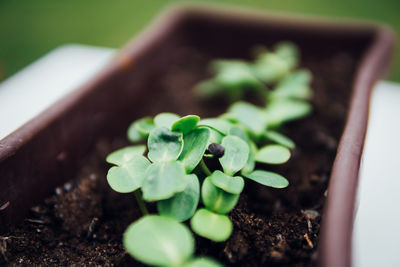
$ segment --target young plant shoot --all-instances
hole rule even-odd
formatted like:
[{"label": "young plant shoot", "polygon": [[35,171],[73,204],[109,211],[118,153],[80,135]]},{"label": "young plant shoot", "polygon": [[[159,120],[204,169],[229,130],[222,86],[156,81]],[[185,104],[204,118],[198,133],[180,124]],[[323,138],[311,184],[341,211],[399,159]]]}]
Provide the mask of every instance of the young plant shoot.
[{"label": "young plant shoot", "polygon": [[[107,175],[107,180],[112,189],[121,193],[134,193],[144,217],[130,225],[124,234],[123,243],[128,252],[137,260],[150,265],[163,266],[221,266],[216,262],[207,258],[194,258],[194,239],[188,228],[182,223],[190,219],[191,229],[198,235],[216,242],[226,241],[232,233],[233,226],[228,214],[236,205],[247,181],[251,181],[274,188],[286,188],[289,183],[287,179],[276,173],[267,171],[268,165],[283,164],[290,159],[291,149],[295,148],[294,142],[278,131],[285,122],[301,118],[311,113],[311,106],[307,101],[311,96],[310,82],[312,78],[307,70],[294,70],[298,63],[298,51],[294,45],[286,42],[278,44],[273,51],[265,50],[259,52],[254,62],[235,60],[215,61],[212,65],[215,76],[209,80],[200,83],[196,88],[203,97],[210,97],[221,93],[226,95],[231,100],[239,100],[247,90],[254,91],[265,99],[265,106],[259,106],[241,101],[234,102],[225,113],[218,117],[202,119],[196,115],[180,116],[173,113],[160,113],[153,118],[145,117],[132,123],[127,132],[128,139],[137,145],[129,146],[113,152],[105,159],[112,165]],[[156,202],[158,215],[148,215],[145,202]],[[256,169],[256,162],[260,166],[266,165],[261,169]]]}]

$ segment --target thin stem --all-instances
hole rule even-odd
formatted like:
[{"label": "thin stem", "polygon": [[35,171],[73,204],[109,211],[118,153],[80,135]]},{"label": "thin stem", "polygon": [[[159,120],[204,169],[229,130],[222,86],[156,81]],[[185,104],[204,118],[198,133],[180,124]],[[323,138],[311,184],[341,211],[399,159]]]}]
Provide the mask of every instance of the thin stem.
[{"label": "thin stem", "polygon": [[139,207],[143,215],[145,215],[149,214],[149,213],[144,202],[141,194],[139,190],[141,190],[139,189],[135,191],[134,192],[135,196]]},{"label": "thin stem", "polygon": [[202,171],[207,175],[205,176],[210,176],[212,173],[211,172],[204,161],[204,160],[203,158],[200,162],[200,166]]}]

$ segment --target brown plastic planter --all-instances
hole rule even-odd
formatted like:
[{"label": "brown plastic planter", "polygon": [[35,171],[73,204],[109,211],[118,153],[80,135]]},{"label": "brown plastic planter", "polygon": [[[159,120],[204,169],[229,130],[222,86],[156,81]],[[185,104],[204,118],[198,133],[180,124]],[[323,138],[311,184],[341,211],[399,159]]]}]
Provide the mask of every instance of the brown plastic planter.
[{"label": "brown plastic planter", "polygon": [[[101,136],[112,136],[124,130],[133,119],[159,110],[152,111],[151,99],[159,96],[154,82],[168,67],[168,63],[174,56],[174,49],[181,46],[194,47],[212,57],[245,57],[253,44],[271,44],[283,40],[290,40],[297,43],[306,57],[311,55],[320,57],[339,50],[348,51],[356,55],[357,63],[352,84],[347,84],[351,90],[350,109],[333,167],[323,219],[319,248],[319,263],[323,266],[351,266],[351,240],[359,166],[367,124],[370,90],[386,68],[392,50],[393,38],[391,31],[381,26],[373,24],[359,24],[290,17],[232,9],[223,10],[189,6],[181,6],[167,11],[147,30],[124,48],[110,65],[98,76],[54,105],[0,142],[0,208],[0,232],[6,230],[7,226],[23,218],[30,207],[47,196],[55,186],[71,178],[84,155],[92,148],[96,139]],[[176,101],[172,104],[178,112],[181,105],[190,105]]]}]

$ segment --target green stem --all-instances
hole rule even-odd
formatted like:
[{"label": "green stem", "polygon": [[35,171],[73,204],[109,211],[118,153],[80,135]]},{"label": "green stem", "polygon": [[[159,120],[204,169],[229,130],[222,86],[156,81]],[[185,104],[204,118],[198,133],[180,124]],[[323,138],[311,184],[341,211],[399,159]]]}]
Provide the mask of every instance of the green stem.
[{"label": "green stem", "polygon": [[204,161],[204,160],[203,158],[200,162],[200,166],[202,170],[206,175],[206,176],[210,176],[212,174],[211,172]]},{"label": "green stem", "polygon": [[135,191],[134,192],[135,196],[139,207],[143,215],[145,215],[149,214],[149,213],[144,202],[141,194],[139,190],[141,190],[139,189]]}]

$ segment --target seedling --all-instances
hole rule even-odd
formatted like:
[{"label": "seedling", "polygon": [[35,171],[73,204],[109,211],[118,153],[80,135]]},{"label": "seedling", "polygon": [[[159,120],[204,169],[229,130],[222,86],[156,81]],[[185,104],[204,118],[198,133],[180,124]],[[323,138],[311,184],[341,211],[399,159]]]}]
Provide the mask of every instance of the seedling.
[{"label": "seedling", "polygon": [[138,260],[146,264],[156,266],[169,266],[173,267],[177,266],[188,267],[218,267],[222,265],[211,259],[203,257],[194,258],[194,239],[189,229],[184,225],[169,217],[154,215],[147,215],[130,225],[125,232],[123,238],[123,243],[127,251]]},{"label": "seedling", "polygon": [[[219,266],[216,262],[206,258],[193,258],[194,244],[192,235],[186,226],[181,223],[190,219],[191,228],[198,235],[216,242],[222,242],[229,238],[233,229],[232,222],[227,215],[236,205],[247,181],[257,182],[262,185],[277,188],[286,188],[290,182],[281,175],[262,169],[256,169],[256,163],[272,165],[286,163],[290,158],[290,149],[296,148],[294,142],[278,131],[285,122],[304,117],[311,112],[311,106],[307,101],[311,95],[309,84],[311,75],[305,70],[294,70],[298,62],[297,50],[291,43],[282,43],[273,51],[261,51],[253,63],[241,61],[219,61],[212,64],[216,77],[202,83],[197,87],[207,97],[220,93],[229,95],[230,99],[239,100],[248,89],[259,93],[267,103],[262,107],[241,101],[233,103],[225,113],[218,117],[202,119],[196,115],[180,116],[173,113],[161,113],[153,118],[145,117],[132,123],[128,130],[128,139],[135,143],[147,141],[147,146],[140,144],[123,148],[112,153],[107,157],[107,161],[115,166],[111,167],[107,175],[108,184],[119,193],[134,193],[143,214],[148,214],[145,202],[155,202],[159,215],[146,215],[141,219],[129,226],[124,235],[124,245],[129,253],[138,260],[148,264],[160,266]],[[275,89],[268,89],[275,84]]]},{"label": "seedling", "polygon": [[[308,99],[311,95],[311,91],[308,84],[311,77],[308,71],[302,70],[295,70],[299,62],[299,53],[297,47],[293,44],[289,42],[281,42],[276,45],[273,50],[268,50],[263,47],[258,47],[255,52],[255,57],[254,61],[234,60],[213,60],[210,65],[210,70],[214,75],[212,78],[198,83],[195,88],[198,96],[204,99],[207,99],[218,95],[222,95],[232,102],[239,100],[248,92],[252,92],[258,94],[261,98],[280,97],[295,97],[304,99]],[[268,88],[276,84],[274,92],[271,95]]]}]

